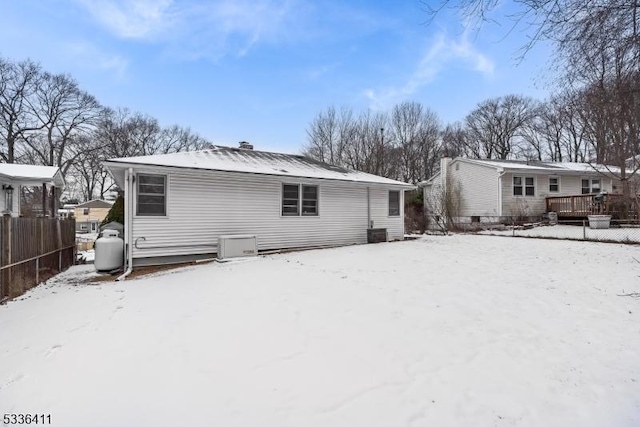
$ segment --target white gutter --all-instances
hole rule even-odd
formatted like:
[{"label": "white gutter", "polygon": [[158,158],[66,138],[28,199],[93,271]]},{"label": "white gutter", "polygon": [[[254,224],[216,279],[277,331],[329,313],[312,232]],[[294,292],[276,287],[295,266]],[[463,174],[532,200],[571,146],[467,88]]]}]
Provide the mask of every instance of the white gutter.
[{"label": "white gutter", "polygon": [[502,182],[502,178],[506,173],[506,172],[503,168],[502,170],[498,169],[499,173],[498,178],[498,189],[497,187],[498,195],[498,216],[502,218],[503,205],[503,201]]},{"label": "white gutter", "polygon": [[125,170],[125,187],[124,208],[125,218],[124,222],[125,238],[124,264],[126,268],[125,272],[116,279],[116,281],[123,281],[132,271],[132,251],[133,247],[132,242],[132,204],[133,196],[132,192],[133,186],[133,169],[131,168]]}]

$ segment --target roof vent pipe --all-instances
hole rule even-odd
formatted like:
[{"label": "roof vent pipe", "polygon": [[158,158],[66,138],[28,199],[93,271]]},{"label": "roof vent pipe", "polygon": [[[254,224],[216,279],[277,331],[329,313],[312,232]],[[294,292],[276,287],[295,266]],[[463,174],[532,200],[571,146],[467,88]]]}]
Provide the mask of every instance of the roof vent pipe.
[{"label": "roof vent pipe", "polygon": [[254,147],[253,146],[251,143],[245,141],[241,141],[240,143],[239,141],[239,148],[242,149],[249,150],[253,150]]}]

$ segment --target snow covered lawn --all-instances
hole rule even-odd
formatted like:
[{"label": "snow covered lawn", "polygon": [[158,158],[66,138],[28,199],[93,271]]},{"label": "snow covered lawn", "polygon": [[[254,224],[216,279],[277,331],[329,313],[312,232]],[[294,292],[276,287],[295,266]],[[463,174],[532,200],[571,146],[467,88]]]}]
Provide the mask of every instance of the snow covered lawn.
[{"label": "snow covered lawn", "polygon": [[368,426],[640,426],[640,297],[640,254],[637,247],[612,244],[457,235],[426,237],[417,241],[360,246],[268,256],[249,261],[194,266],[124,283],[73,284],[93,266],[79,266],[0,308],[0,413],[51,413],[52,426]]}]

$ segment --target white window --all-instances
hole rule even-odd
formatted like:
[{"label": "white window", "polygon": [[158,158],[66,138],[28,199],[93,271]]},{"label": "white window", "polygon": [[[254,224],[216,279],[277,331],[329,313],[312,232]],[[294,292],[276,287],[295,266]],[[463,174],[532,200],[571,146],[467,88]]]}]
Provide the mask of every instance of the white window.
[{"label": "white window", "polygon": [[302,215],[311,216],[318,216],[318,186],[311,186],[301,185],[302,197]]},{"label": "white window", "polygon": [[283,184],[282,191],[282,216],[318,216],[318,187],[314,186],[294,184]]},{"label": "white window", "polygon": [[560,190],[560,178],[558,177],[549,177],[549,192],[552,193],[558,193]]},{"label": "white window", "polygon": [[166,176],[162,175],[157,175],[137,174],[137,215],[142,216],[166,216]]},{"label": "white window", "polygon": [[528,196],[535,196],[535,181],[534,177],[513,176],[513,196],[521,196],[523,195]]},{"label": "white window", "polygon": [[400,192],[396,190],[390,190],[389,193],[389,216],[400,216]]},{"label": "white window", "polygon": [[591,179],[586,178],[582,179],[582,194],[592,194],[601,192],[601,180],[598,178]]}]

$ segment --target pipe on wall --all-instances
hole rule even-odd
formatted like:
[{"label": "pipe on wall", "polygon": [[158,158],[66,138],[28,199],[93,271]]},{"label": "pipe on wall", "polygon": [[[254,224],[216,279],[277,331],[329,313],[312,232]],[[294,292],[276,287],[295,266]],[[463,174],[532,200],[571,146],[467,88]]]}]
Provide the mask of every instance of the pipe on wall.
[{"label": "pipe on wall", "polygon": [[133,246],[132,245],[132,216],[133,208],[132,210],[133,194],[133,171],[131,167],[127,170],[125,170],[125,195],[124,199],[125,223],[125,251],[124,260],[126,269],[123,274],[118,277],[115,281],[123,281],[132,271],[132,262],[133,258],[132,253]]}]

